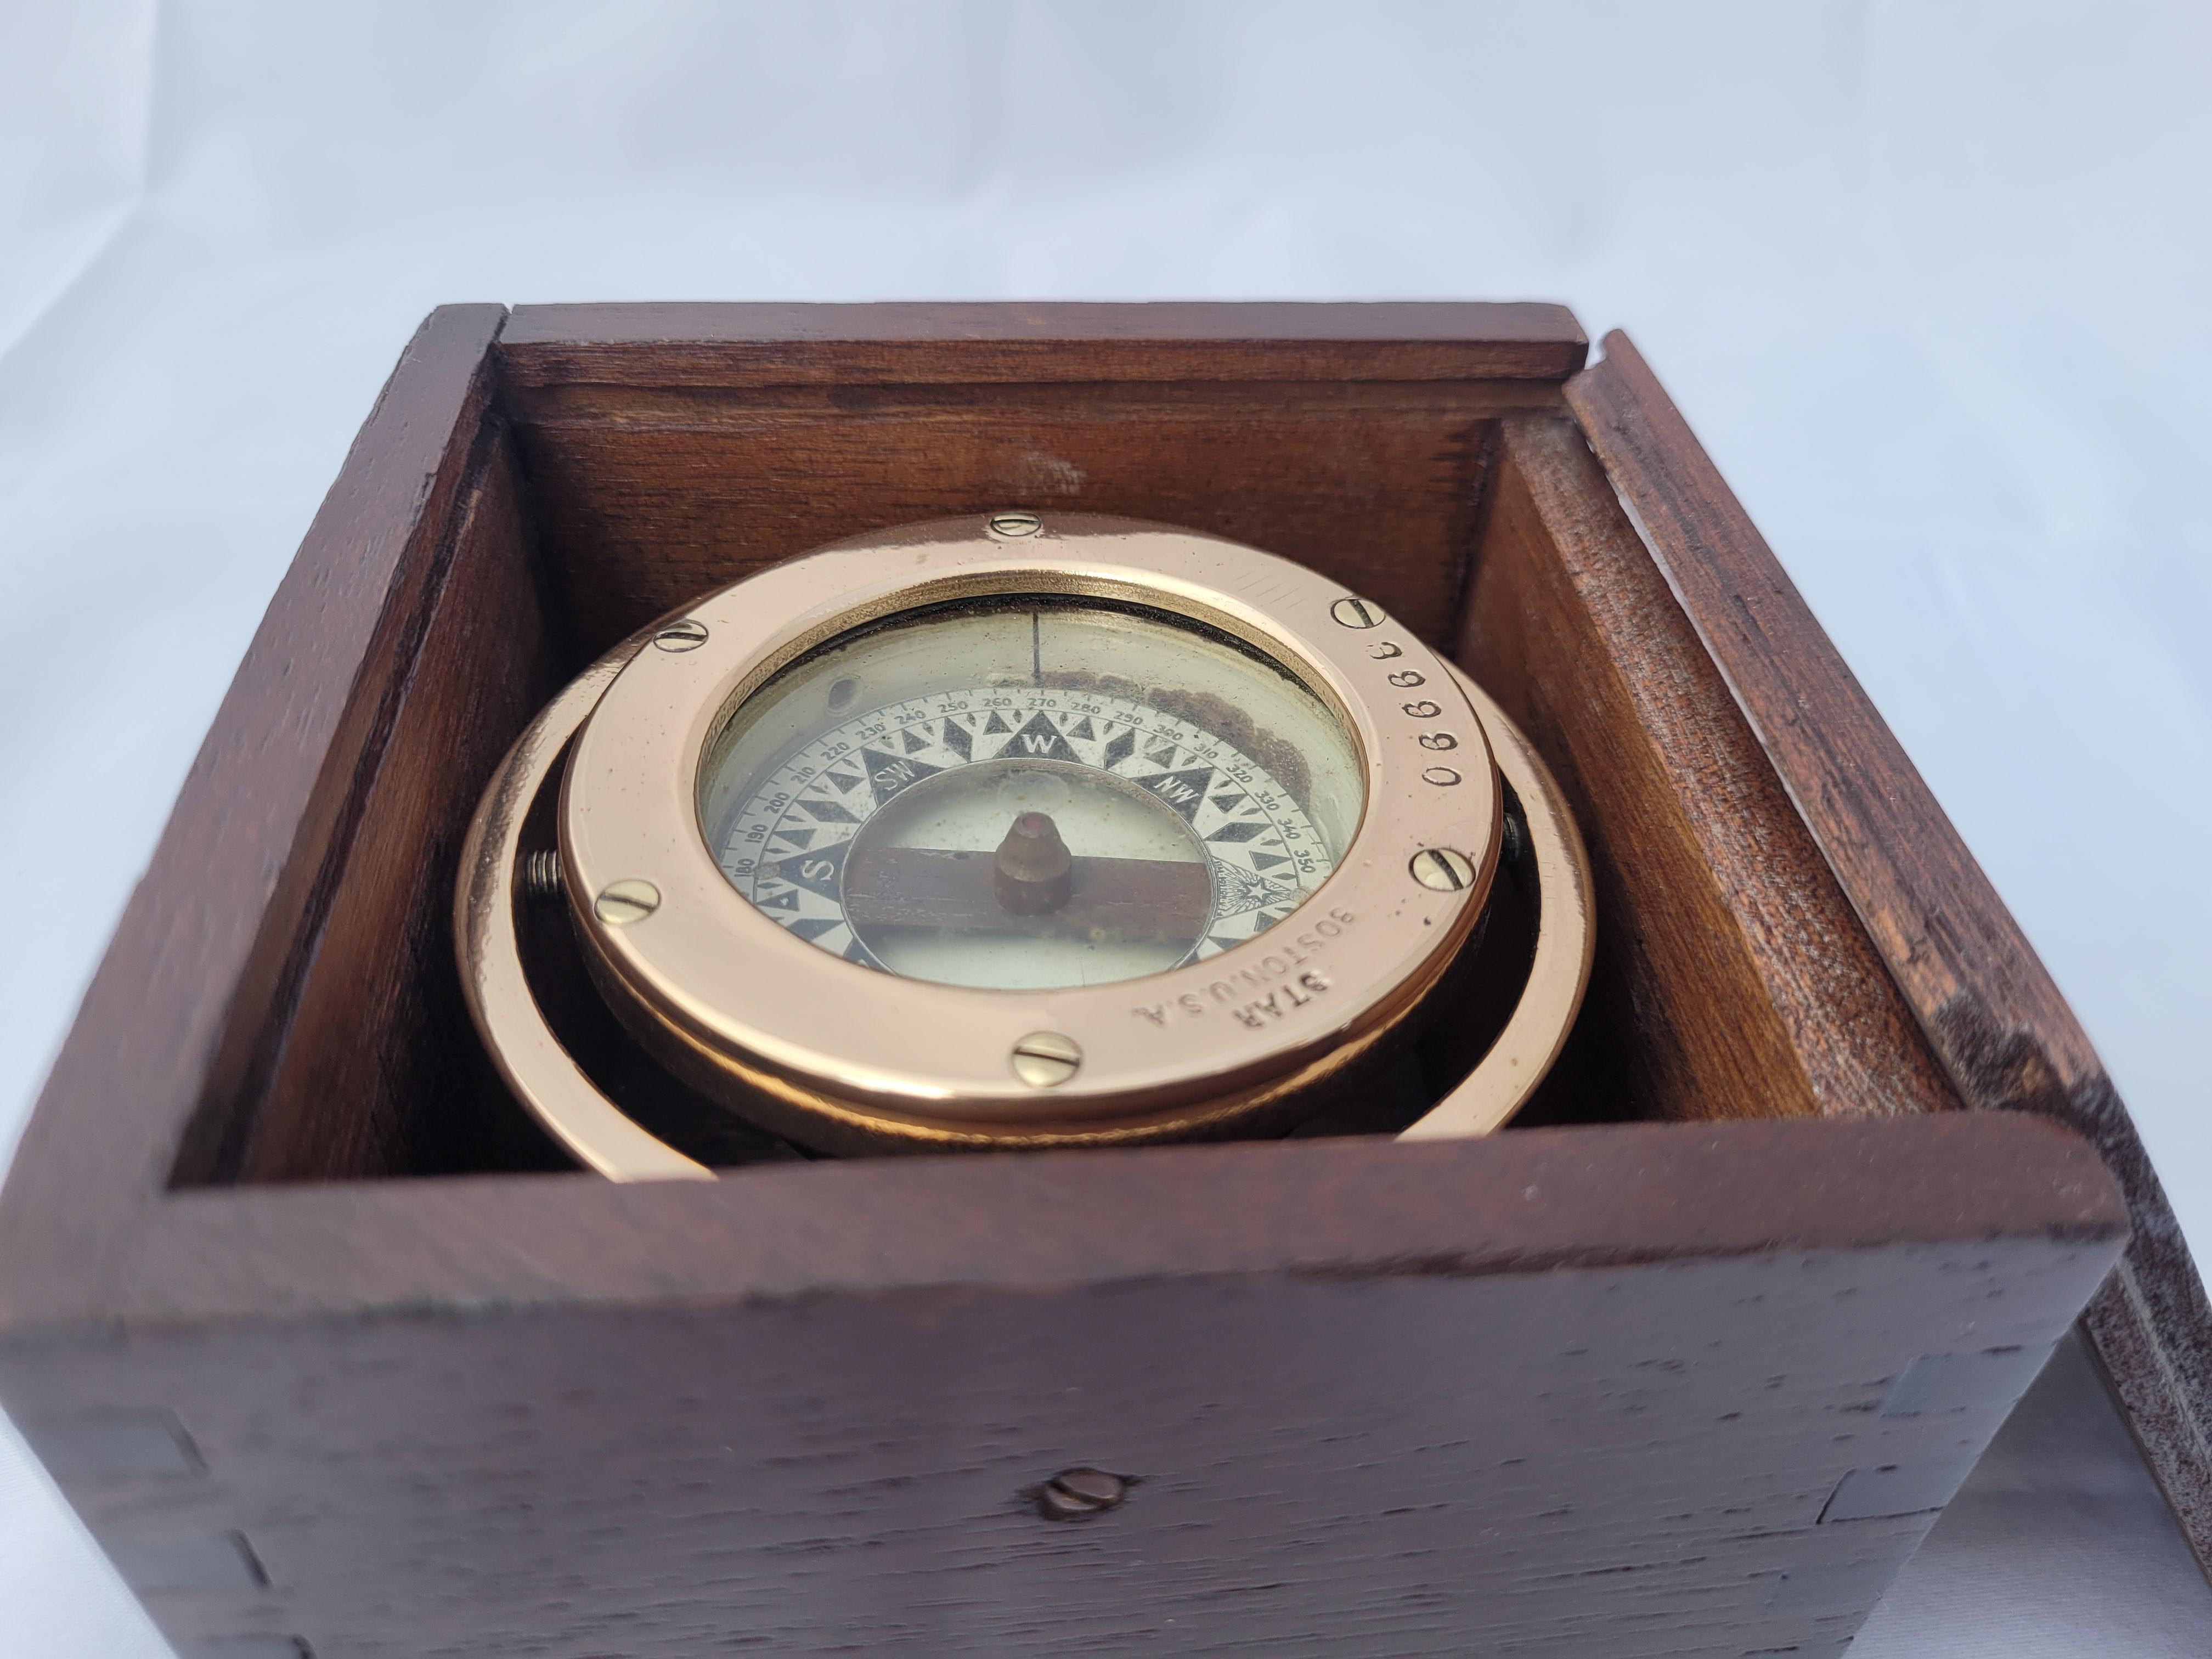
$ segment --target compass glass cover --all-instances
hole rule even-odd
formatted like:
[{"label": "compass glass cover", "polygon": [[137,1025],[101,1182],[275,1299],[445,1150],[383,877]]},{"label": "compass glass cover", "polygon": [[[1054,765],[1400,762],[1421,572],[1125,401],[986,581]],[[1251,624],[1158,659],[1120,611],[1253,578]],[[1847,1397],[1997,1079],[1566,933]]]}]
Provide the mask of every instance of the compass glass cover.
[{"label": "compass glass cover", "polygon": [[1237,945],[1289,916],[1327,878],[1356,830],[1364,804],[1358,752],[1339,720],[1300,680],[1255,650],[1180,617],[1101,601],[1014,598],[911,613],[842,637],[799,659],[744,702],[709,750],[698,786],[701,823],[720,866],[741,895],[801,939],[862,965],[927,981],[980,988],[1031,989],[1106,983],[1164,971]]}]

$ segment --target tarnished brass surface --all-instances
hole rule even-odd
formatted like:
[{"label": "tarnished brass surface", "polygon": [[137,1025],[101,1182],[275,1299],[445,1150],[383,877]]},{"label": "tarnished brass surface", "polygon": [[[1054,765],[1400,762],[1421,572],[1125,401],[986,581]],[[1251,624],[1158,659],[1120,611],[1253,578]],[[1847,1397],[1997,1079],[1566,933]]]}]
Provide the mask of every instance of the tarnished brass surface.
[{"label": "tarnished brass surface", "polygon": [[1539,896],[1539,928],[1528,978],[1509,1020],[1479,1064],[1431,1109],[1399,1134],[1400,1140],[1483,1135],[1500,1127],[1523,1106],[1554,1063],[1574,1024],[1588,985],[1595,943],[1591,881],[1585,849],[1556,782],[1521,732],[1477,684],[1460,673],[1462,686],[1484,721],[1498,769],[1521,804]]},{"label": "tarnished brass surface", "polygon": [[646,636],[641,634],[601,659],[550,701],[511,749],[479,805],[463,848],[455,910],[456,942],[464,992],[476,1024],[507,1085],[556,1139],[586,1166],[617,1180],[713,1179],[712,1171],[652,1136],[603,1096],[559,1042],[528,988],[516,926],[515,907],[523,898],[517,876],[520,836],[532,805],[558,766],[574,731]]}]

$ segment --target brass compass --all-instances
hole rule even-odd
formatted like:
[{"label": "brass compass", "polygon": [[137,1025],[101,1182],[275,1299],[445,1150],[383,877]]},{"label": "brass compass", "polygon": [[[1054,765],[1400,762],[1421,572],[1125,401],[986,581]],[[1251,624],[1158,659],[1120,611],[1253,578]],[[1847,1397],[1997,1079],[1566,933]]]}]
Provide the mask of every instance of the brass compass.
[{"label": "brass compass", "polygon": [[1580,1002],[1590,950],[1588,872],[1559,792],[1519,733],[1465,677],[1370,603],[1306,568],[1223,539],[1124,520],[1016,512],[890,529],[817,550],[710,594],[607,654],[548,705],[505,760],[472,823],[456,905],[461,975],[478,1029],[517,1097],[584,1163],[617,1178],[708,1175],[704,1158],[583,1064],[524,918],[533,901],[565,908],[584,974],[633,1047],[683,1096],[811,1152],[1062,1146],[1289,1132],[1374,1080],[1390,1053],[1444,1020],[1503,879],[1524,886],[1532,924],[1510,1011],[1484,1054],[1406,1133],[1480,1133],[1517,1109],[1557,1054]]}]

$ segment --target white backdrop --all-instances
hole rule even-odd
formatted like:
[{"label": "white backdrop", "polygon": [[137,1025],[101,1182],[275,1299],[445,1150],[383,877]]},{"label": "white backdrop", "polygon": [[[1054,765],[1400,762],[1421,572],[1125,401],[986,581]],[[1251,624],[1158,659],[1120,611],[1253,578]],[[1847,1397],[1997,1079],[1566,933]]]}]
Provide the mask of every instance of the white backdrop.
[{"label": "white backdrop", "polygon": [[[2200,861],[2212,820],[2212,543],[2202,508],[2212,383],[2212,25],[2197,6],[1816,3],[1297,6],[1107,3],[222,5],[180,0],[0,0],[0,854],[11,893],[0,957],[0,1156],[3,1156],[240,652],[382,377],[422,313],[440,301],[658,298],[1550,297],[1638,340],[2039,947],[2109,1061],[2198,1250],[2212,1258],[2212,1122],[2202,1109],[2212,895]],[[2072,1393],[2134,1518],[1996,1548],[1931,1547],[1856,1652],[2084,1653],[2091,1581],[2134,1574],[2131,1654],[2203,1652],[2206,1609],[2092,1395]],[[0,1434],[0,1655],[121,1659],[161,1651],[10,1438]],[[2029,1475],[1977,1498],[2026,1516],[2042,1477]],[[2049,1513],[2090,1516],[2097,1499],[2051,1474]],[[1973,1613],[1999,1578],[2008,1622]]]}]

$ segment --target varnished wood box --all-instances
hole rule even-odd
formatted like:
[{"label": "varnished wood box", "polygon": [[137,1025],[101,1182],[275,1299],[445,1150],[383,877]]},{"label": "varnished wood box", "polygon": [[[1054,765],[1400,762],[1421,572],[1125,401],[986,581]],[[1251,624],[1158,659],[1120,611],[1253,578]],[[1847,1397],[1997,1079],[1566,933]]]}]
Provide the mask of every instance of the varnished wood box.
[{"label": "varnished wood box", "polygon": [[[2134,1205],[2136,1239],[2090,1324],[2160,1474],[2192,1520],[2203,1295],[2095,1058],[1926,793],[1626,340],[1587,371],[1579,328],[1556,307],[452,307],[410,343],[258,635],[54,1071],[0,1200],[0,1395],[157,1620],[187,1656],[694,1656],[708,1652],[1808,1655],[1839,1650],[2116,1258]],[[1121,513],[1230,535],[1333,573],[1460,657],[1528,729],[1566,784],[1593,851],[1601,929],[1589,1006],[1532,1123],[1478,1143],[1324,1139],[1122,1152],[774,1164],[701,1184],[620,1188],[568,1170],[501,1092],[462,1011],[447,927],[456,849],[487,773],[537,706],[594,653],[672,605],[768,562],[877,525],[1022,505]],[[1080,1524],[1046,1521],[1025,1493],[1077,1463],[1134,1477],[1127,1503]]]}]

